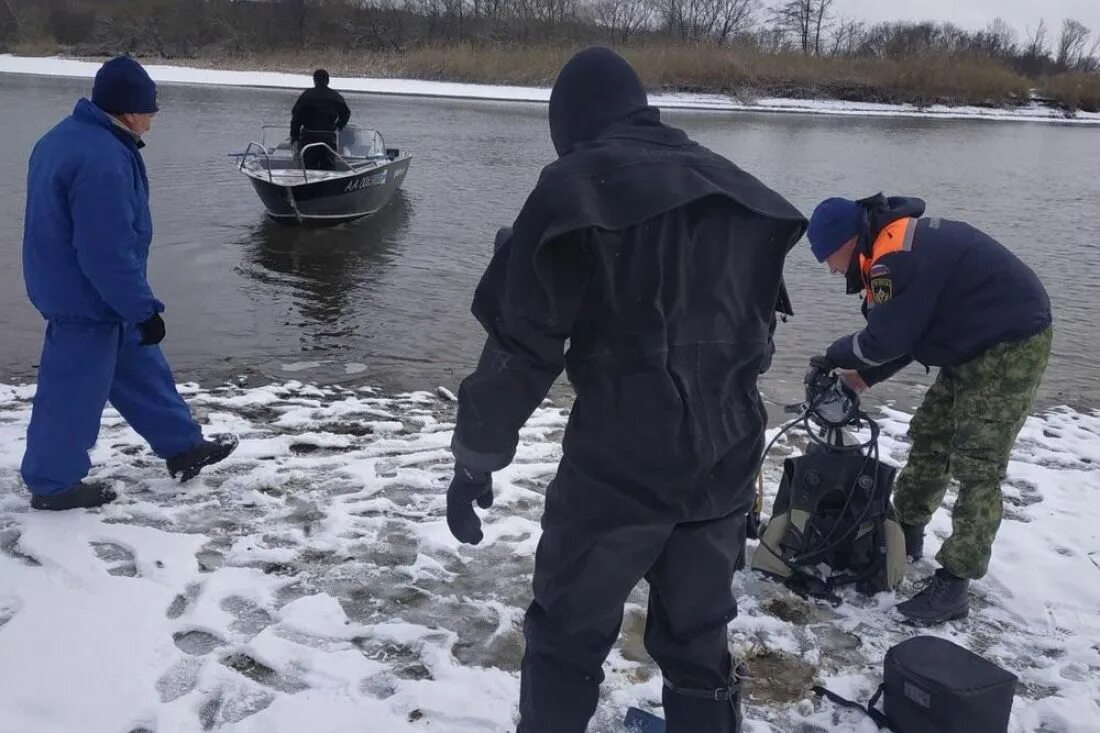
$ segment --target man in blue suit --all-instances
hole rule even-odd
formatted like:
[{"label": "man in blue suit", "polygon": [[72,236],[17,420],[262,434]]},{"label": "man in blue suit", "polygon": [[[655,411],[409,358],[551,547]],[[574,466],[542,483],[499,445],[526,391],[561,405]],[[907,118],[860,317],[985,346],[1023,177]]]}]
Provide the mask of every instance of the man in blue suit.
[{"label": "man in blue suit", "polygon": [[114,491],[105,485],[84,481],[91,467],[88,452],[97,440],[102,411],[108,400],[166,462],[170,474],[186,480],[227,457],[237,445],[235,436],[206,440],[176,388],[172,372],[158,344],[165,337],[164,305],[154,297],[146,273],[152,231],[146,171],[140,149],[157,109],[156,86],[141,65],[126,55],[109,61],[97,72],[91,101],[81,98],[72,114],[47,133],[36,145],[30,158],[23,254],[24,277],[30,300],[48,322],[22,472],[35,508],[53,510],[100,506],[117,498]]}]

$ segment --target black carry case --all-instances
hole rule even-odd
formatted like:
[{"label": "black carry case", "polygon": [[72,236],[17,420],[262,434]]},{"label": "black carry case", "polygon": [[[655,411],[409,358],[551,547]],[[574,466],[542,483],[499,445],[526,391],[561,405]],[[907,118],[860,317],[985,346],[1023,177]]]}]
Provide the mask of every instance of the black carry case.
[{"label": "black carry case", "polygon": [[[947,640],[930,636],[918,636],[896,645],[887,652],[884,664],[884,683],[866,708],[820,687],[815,687],[814,691],[838,704],[864,711],[880,726],[898,733],[1003,733],[1007,732],[1017,681],[1016,676],[993,663]],[[884,714],[874,707],[881,696],[884,702]]]}]

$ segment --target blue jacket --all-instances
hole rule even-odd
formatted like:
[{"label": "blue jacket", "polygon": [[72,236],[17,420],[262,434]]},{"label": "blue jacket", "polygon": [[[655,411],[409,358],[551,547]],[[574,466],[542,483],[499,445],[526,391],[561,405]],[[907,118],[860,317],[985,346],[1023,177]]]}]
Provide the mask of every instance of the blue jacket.
[{"label": "blue jacket", "polygon": [[916,218],[911,240],[907,244],[882,242],[878,235],[898,220],[923,216],[924,203],[918,199],[890,198],[883,209],[871,214],[869,237],[861,244],[867,268],[864,284],[872,293],[865,301],[866,329],[837,340],[825,355],[838,367],[858,370],[870,384],[884,380],[914,360],[926,366],[950,367],[969,362],[998,344],[1023,340],[1044,330],[1052,323],[1050,298],[1035,273],[1000,243],[966,223],[936,218]]},{"label": "blue jacket", "polygon": [[86,99],[79,100],[72,115],[41,137],[30,157],[24,234],[23,265],[26,288],[31,301],[46,319],[141,323],[165,308],[156,300],[147,281],[146,269],[152,231],[146,171],[137,138],[119,127],[109,116]]}]

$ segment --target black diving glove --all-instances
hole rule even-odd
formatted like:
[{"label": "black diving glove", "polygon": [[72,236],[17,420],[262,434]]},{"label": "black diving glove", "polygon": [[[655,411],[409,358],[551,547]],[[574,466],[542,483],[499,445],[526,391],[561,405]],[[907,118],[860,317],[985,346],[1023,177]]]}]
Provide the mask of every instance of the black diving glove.
[{"label": "black diving glove", "polygon": [[837,366],[825,356],[819,355],[811,358],[809,368],[804,377],[804,384],[808,402],[812,402],[814,396],[831,386],[833,380],[830,374]]},{"label": "black diving glove", "polygon": [[491,473],[469,468],[460,463],[456,463],[454,476],[447,493],[447,522],[452,535],[462,543],[476,545],[482,541],[483,537],[480,520],[473,508],[474,500],[483,510],[492,507],[494,499]]},{"label": "black diving glove", "polygon": [[815,382],[820,378],[826,376],[835,369],[835,364],[823,354],[810,358],[810,367],[805,376],[804,380],[804,384],[809,385]]},{"label": "black diving glove", "polygon": [[141,323],[138,326],[142,336],[140,343],[141,346],[150,346],[159,344],[165,338],[166,332],[166,327],[162,317],[158,314],[154,314],[152,317]]}]

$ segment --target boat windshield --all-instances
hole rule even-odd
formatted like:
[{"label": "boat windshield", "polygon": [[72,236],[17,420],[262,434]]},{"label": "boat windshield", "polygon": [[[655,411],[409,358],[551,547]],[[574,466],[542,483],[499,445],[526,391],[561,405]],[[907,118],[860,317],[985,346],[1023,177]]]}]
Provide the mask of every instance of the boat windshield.
[{"label": "boat windshield", "polygon": [[[349,125],[337,133],[337,153],[346,159],[363,160],[385,159],[387,156],[384,138],[378,131]],[[291,148],[285,125],[264,125],[262,129],[263,134],[262,145],[272,154],[279,152],[290,152]]]}]

